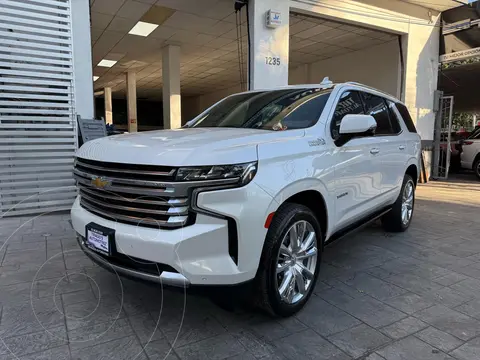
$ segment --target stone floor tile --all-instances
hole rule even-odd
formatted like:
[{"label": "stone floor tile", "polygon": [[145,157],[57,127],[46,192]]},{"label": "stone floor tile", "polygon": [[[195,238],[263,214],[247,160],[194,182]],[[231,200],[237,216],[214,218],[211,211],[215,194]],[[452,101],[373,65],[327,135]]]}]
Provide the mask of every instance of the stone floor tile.
[{"label": "stone floor tile", "polygon": [[61,294],[62,301],[64,306],[70,305],[72,304],[84,302],[91,302],[96,300],[96,299],[93,292],[91,288],[89,288],[89,289]]},{"label": "stone floor tile", "polygon": [[353,327],[360,324],[361,322],[346,312],[324,301],[324,300],[312,297],[307,305],[305,306],[303,310],[296,315],[299,320],[323,336],[327,336]]},{"label": "stone floor tile", "polygon": [[81,291],[90,290],[91,292],[91,287],[90,282],[87,276],[79,272],[73,271],[74,272],[69,271],[63,277],[56,278],[36,280],[33,284],[35,291],[38,292],[37,297],[51,297],[55,295],[59,295],[64,294]]},{"label": "stone floor tile", "polygon": [[176,352],[182,360],[218,360],[223,359],[244,353],[246,349],[230,334],[223,334],[205,339],[197,342],[182,346],[176,349]]},{"label": "stone floor tile", "polygon": [[73,330],[68,331],[69,344],[72,351],[80,349],[87,348],[114,340],[124,338],[135,335],[131,326],[127,319],[123,318],[108,322],[90,324],[84,327],[77,328]]},{"label": "stone floor tile", "polygon": [[413,293],[408,293],[389,299],[383,301],[387,304],[403,312],[408,314],[412,314],[416,312],[425,309],[435,304],[427,300],[423,297]]},{"label": "stone floor tile", "polygon": [[[65,320],[61,310],[61,299],[56,297],[54,302],[52,298],[48,299],[33,299],[6,305],[3,306],[1,323],[0,324],[0,336],[17,336],[41,331],[47,329],[58,327],[65,324]],[[60,311],[55,305],[60,306]]]},{"label": "stone floor tile", "polygon": [[165,337],[161,330],[161,319],[153,319],[150,313],[145,313],[143,314],[135,315],[127,318],[130,324],[143,346],[144,345],[153,341],[162,339]]},{"label": "stone floor tile", "polygon": [[480,320],[480,298],[479,298],[472,300],[465,303],[461,305],[456,307],[455,310],[477,319]]},{"label": "stone floor tile", "polygon": [[18,336],[10,337],[8,335],[2,338],[4,345],[8,350],[9,353],[19,357],[30,354],[40,352],[63,345],[67,345],[67,335],[65,325],[60,326],[55,328],[43,329],[37,332]]},{"label": "stone floor tile", "polygon": [[415,313],[414,316],[431,325],[439,329],[457,337],[463,340],[467,340],[473,337],[480,335],[480,322],[473,318],[465,315],[457,311],[453,310],[441,305],[437,305]]},{"label": "stone floor tile", "polygon": [[348,277],[342,278],[342,281],[362,293],[365,293],[379,300],[383,300],[397,296],[403,294],[408,291],[397,286],[387,282],[365,273],[361,273],[361,272]]},{"label": "stone floor tile", "polygon": [[305,330],[305,331],[291,335],[282,339],[282,341],[275,344],[284,356],[288,359],[294,360],[299,359],[306,360],[310,359],[321,360],[349,360],[351,357],[329,342],[324,339],[312,330]]},{"label": "stone floor tile", "polygon": [[461,281],[450,286],[450,288],[470,298],[478,298],[480,293],[480,280],[476,279],[467,279],[462,281]]},{"label": "stone floor tile", "polygon": [[91,360],[106,359],[119,360],[147,360],[147,357],[136,337],[134,335],[122,338],[103,343],[88,348],[78,349],[71,350],[73,360]]},{"label": "stone floor tile", "polygon": [[461,360],[469,360],[480,359],[480,338],[476,338],[467,342],[451,352],[451,355],[455,357],[456,359]]},{"label": "stone floor tile", "polygon": [[457,338],[449,334],[437,329],[433,327],[429,327],[415,334],[416,337],[429,344],[432,346],[437,348],[445,352],[448,352],[460,346],[463,342]]},{"label": "stone floor tile", "polygon": [[442,288],[442,286],[432,281],[409,273],[399,274],[389,277],[384,280],[415,293],[419,293],[429,291],[433,291],[438,290]]},{"label": "stone floor tile", "polygon": [[450,286],[461,281],[468,279],[468,276],[459,273],[453,272],[452,272],[447,275],[435,278],[433,281],[441,285],[446,286]]},{"label": "stone floor tile", "polygon": [[381,329],[383,333],[394,339],[399,339],[407,336],[417,332],[429,326],[425,323],[417,319],[412,317],[407,318],[399,321],[395,323],[385,327]]},{"label": "stone floor tile", "polygon": [[328,337],[328,340],[352,357],[357,358],[389,342],[391,340],[378,331],[364,324],[352,328]]},{"label": "stone floor tile", "polygon": [[[179,359],[174,350],[165,338],[158,340],[149,342],[144,345],[144,350],[147,355],[149,359],[168,360],[177,360]],[[252,356],[252,360],[257,360]]]},{"label": "stone floor tile", "polygon": [[[23,360],[54,360],[52,359],[59,360],[69,360],[71,359],[69,350],[68,346],[64,345],[57,348],[51,349],[44,351],[36,353],[23,356],[20,359]],[[0,355],[0,360],[19,360],[18,356],[9,356],[4,358]]]},{"label": "stone floor tile", "polygon": [[373,327],[377,328],[389,325],[408,316],[404,313],[379,301],[368,296],[365,296],[360,298],[354,299],[345,304],[339,305],[340,308],[349,314]]},{"label": "stone floor tile", "polygon": [[289,318],[281,319],[270,319],[252,322],[250,325],[253,331],[260,336],[270,341],[275,341],[280,338],[305,330],[307,328],[305,324],[298,320],[294,316]]},{"label": "stone floor tile", "polygon": [[112,323],[119,319],[124,318],[125,314],[122,308],[120,299],[115,296],[105,296],[92,301],[70,304],[65,305],[65,310],[67,329],[70,331],[74,329],[108,322]]},{"label": "stone floor tile", "polygon": [[434,360],[453,360],[452,357],[436,349],[424,342],[412,336],[410,336],[386,346],[375,352],[387,360]]},{"label": "stone floor tile", "polygon": [[[164,334],[170,343],[176,348],[226,333],[226,331],[215,318],[208,314],[192,313],[187,312],[184,315],[183,310],[181,312],[171,313],[164,312],[161,316],[159,325],[160,329]],[[154,319],[158,319],[158,317],[154,317]]]},{"label": "stone floor tile", "polygon": [[453,308],[466,302],[473,298],[472,296],[467,294],[463,294],[453,289],[448,287],[444,287],[443,289],[423,292],[419,293],[428,301],[438,304]]}]

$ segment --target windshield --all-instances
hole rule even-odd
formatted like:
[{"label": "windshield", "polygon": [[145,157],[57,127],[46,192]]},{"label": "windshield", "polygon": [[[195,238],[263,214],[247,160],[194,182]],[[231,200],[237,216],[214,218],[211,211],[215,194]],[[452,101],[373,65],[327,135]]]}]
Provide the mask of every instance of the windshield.
[{"label": "windshield", "polygon": [[228,97],[186,125],[186,127],[224,127],[260,129],[277,131],[279,130],[300,129],[313,126],[318,120],[332,91],[318,88],[312,89],[304,88],[302,89],[292,89],[246,93]]}]

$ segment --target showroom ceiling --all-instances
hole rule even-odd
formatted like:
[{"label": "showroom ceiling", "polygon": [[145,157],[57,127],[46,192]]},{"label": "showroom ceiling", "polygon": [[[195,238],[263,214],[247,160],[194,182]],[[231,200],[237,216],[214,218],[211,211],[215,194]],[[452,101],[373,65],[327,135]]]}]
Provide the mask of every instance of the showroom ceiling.
[{"label": "showroom ceiling", "polygon": [[[187,96],[203,94],[240,84],[236,19],[232,0],[204,0],[200,1],[178,0],[91,0],[91,17],[94,75],[99,77],[94,84],[95,90],[100,90],[107,86],[113,87],[114,97],[123,97],[125,92],[125,71],[133,71],[137,72],[137,93],[139,98],[160,99],[162,91],[162,63],[161,48],[168,44],[178,44],[181,48],[181,78],[182,94]],[[349,53],[396,39],[396,35],[292,13],[290,17],[290,68]],[[158,27],[147,37],[128,34],[138,21],[157,22]],[[247,32],[245,11],[243,11],[242,24],[242,44],[244,60],[242,66],[246,74],[247,52]],[[112,67],[101,67],[96,65],[103,60],[117,61]]]}]

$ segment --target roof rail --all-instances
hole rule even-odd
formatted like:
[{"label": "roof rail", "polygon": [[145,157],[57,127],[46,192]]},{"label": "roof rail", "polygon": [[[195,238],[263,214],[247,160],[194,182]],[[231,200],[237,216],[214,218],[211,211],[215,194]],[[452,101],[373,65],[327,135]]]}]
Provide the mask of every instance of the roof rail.
[{"label": "roof rail", "polygon": [[376,91],[393,98],[397,99],[395,95],[394,97],[393,95],[386,92],[370,86],[356,82],[348,81],[350,82],[345,82],[345,84],[352,85],[360,86],[361,87]]}]

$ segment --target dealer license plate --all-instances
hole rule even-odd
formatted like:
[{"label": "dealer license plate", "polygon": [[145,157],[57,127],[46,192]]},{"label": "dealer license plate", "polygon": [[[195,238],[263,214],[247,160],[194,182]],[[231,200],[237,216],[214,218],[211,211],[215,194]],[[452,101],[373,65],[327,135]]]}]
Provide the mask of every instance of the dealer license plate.
[{"label": "dealer license plate", "polygon": [[94,223],[89,223],[86,227],[86,245],[91,249],[105,255],[111,255],[111,245],[114,240],[114,236],[115,230],[107,228]]}]

